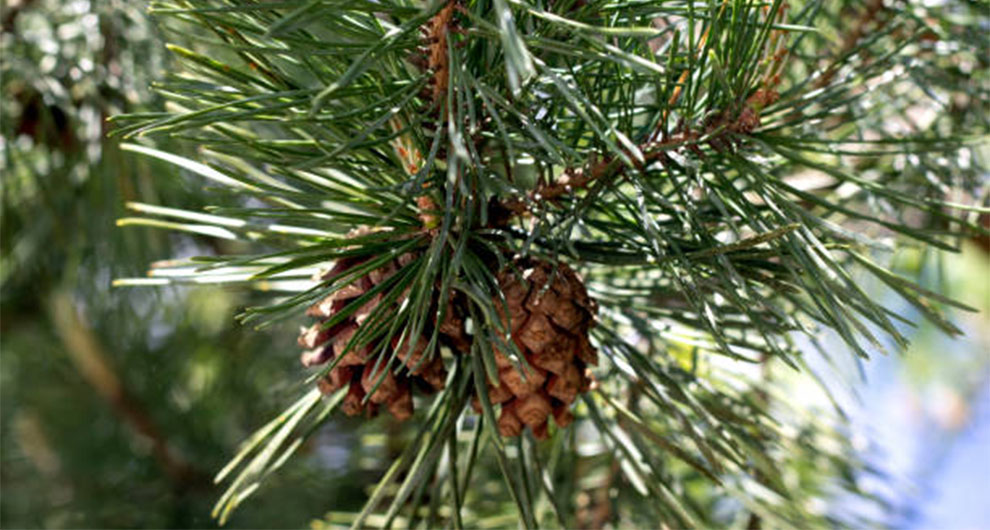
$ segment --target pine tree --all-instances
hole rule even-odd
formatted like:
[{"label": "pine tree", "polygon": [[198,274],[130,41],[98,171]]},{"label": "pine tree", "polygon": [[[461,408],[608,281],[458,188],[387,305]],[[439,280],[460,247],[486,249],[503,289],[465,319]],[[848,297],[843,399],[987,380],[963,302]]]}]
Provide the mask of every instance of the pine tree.
[{"label": "pine tree", "polygon": [[[867,472],[844,437],[841,410],[827,416],[791,406],[773,379],[779,371],[808,371],[806,348],[823,328],[836,333],[854,356],[905,343],[901,317],[876,301],[861,283],[879,281],[951,335],[958,332],[943,309],[963,306],[890,271],[883,261],[902,246],[955,251],[963,238],[987,236],[977,217],[987,212],[985,153],[987,82],[986,36],[978,30],[978,4],[920,7],[906,2],[734,1],[377,2],[164,0],[151,4],[183,66],[157,88],[171,104],[167,112],[117,117],[116,135],[184,142],[198,150],[190,157],[131,142],[124,149],[168,161],[210,183],[207,213],[132,202],[138,216],[120,220],[244,242],[238,254],[205,256],[156,265],[150,279],[120,280],[118,284],[244,283],[276,293],[270,305],[245,308],[240,321],[260,326],[291,320],[305,326],[298,340],[310,390],[249,439],[216,480],[231,480],[214,513],[223,522],[335,412],[365,417],[374,430],[410,432],[361,512],[331,517],[354,526],[471,527],[519,523],[526,527],[650,527],[859,525],[857,514],[822,511],[820,502],[837,488],[866,497],[857,480]],[[503,478],[494,492],[482,480],[493,473]]]}]

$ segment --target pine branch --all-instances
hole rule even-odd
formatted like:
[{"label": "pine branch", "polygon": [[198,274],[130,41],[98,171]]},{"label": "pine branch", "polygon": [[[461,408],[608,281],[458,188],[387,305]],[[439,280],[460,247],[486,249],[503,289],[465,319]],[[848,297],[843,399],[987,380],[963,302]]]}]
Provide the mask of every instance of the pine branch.
[{"label": "pine branch", "polygon": [[[576,484],[546,462],[574,461],[604,474],[619,492],[606,517],[636,526],[723,524],[712,505],[725,493],[741,501],[737,516],[772,526],[809,526],[830,520],[806,507],[826,490],[814,480],[793,488],[781,470],[799,458],[826,458],[792,433],[800,428],[842,449],[827,458],[830,477],[862,469],[831,418],[812,418],[797,410],[780,419],[774,388],[725,365],[807,368],[793,335],[831,328],[862,358],[888,338],[903,347],[905,322],[862,285],[861,273],[887,285],[949,333],[958,332],[939,305],[967,309],[888,271],[874,259],[900,242],[955,250],[962,238],[988,233],[974,217],[987,212],[984,161],[972,154],[988,128],[965,113],[936,118],[932,127],[891,128],[917,112],[917,95],[930,89],[909,74],[923,68],[948,76],[958,65],[927,54],[918,42],[931,28],[904,6],[867,5],[865,18],[848,29],[841,10],[825,2],[558,2],[546,6],[515,2],[356,3],[345,8],[304,0],[237,5],[217,0],[174,0],[154,4],[170,32],[186,44],[170,47],[188,66],[160,88],[175,106],[169,113],[119,118],[119,133],[133,140],[166,136],[196,143],[202,162],[133,143],[126,149],[174,164],[214,184],[218,204],[207,214],[142,204],[119,224],[154,226],[249,243],[252,253],[163,264],[152,271],[152,282],[243,282],[265,290],[276,284],[298,291],[268,306],[247,309],[245,322],[296,318],[302,306],[315,321],[300,338],[312,376],[345,412],[374,415],[380,408],[417,423],[415,439],[392,464],[360,513],[346,517],[352,525],[435,524],[472,527],[486,520],[473,480],[500,474],[501,501],[530,527],[575,524],[592,516],[573,509],[575,495],[593,495],[596,485]],[[318,402],[310,393],[284,416],[284,430],[264,429],[246,449],[258,453],[218,505],[222,512],[236,507],[305,437],[284,445]],[[934,98],[979,98],[982,89],[944,80]],[[844,34],[837,52],[823,55],[828,35]],[[545,343],[564,344],[561,360],[544,353]],[[432,400],[408,390],[416,385],[438,391]],[[575,397],[581,429],[568,427]],[[971,36],[951,37],[971,48]],[[554,449],[537,441],[552,436]]]}]

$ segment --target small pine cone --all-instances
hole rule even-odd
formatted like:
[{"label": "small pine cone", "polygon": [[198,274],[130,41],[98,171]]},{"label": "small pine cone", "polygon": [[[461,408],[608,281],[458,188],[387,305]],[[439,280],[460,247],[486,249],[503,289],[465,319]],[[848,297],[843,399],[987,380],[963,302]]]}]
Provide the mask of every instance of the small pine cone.
[{"label": "small pine cone", "polygon": [[[536,439],[545,439],[548,435],[548,419],[552,416],[558,427],[565,427],[574,421],[569,408],[580,393],[591,389],[592,381],[588,365],[598,365],[597,353],[588,339],[597,308],[577,274],[565,264],[554,265],[534,260],[520,260],[513,270],[503,270],[497,277],[502,294],[493,301],[504,330],[510,332],[513,345],[526,359],[513,361],[509,352],[493,347],[501,385],[489,387],[489,399],[492,404],[502,403],[502,411],[498,421],[499,432],[504,436],[518,436],[524,427],[529,427]],[[476,411],[481,409],[480,404],[475,404]]]},{"label": "small pine cone", "polygon": [[[326,322],[365,293],[393,277],[398,271],[419,257],[417,253],[405,253],[345,285],[307,309],[307,314],[318,321],[301,332],[298,342],[305,349],[299,361],[306,367],[330,364],[334,367],[316,384],[324,394],[330,394],[347,387],[348,391],[340,407],[348,415],[366,414],[373,417],[382,406],[400,421],[413,415],[413,388],[438,389],[444,387],[447,372],[439,353],[428,354],[426,350],[427,340],[422,336],[410,341],[412,348],[400,348],[396,337],[391,344],[392,348],[384,347],[380,338],[370,338],[359,333],[366,321],[379,311],[393,311],[395,307],[382,307],[383,293],[378,293],[336,325],[327,328]],[[424,330],[428,337],[435,328],[440,334],[441,341],[457,351],[466,351],[470,344],[464,328],[463,310],[458,300],[450,299],[444,322]],[[341,258],[327,271],[317,276],[320,281],[333,281],[371,258]],[[394,350],[401,364],[389,361]]]}]

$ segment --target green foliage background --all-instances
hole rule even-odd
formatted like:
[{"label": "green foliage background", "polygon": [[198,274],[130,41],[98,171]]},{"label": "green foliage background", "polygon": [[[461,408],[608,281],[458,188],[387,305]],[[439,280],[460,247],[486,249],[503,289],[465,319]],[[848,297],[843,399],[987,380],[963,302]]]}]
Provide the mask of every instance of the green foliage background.
[{"label": "green foliage background", "polygon": [[[239,442],[265,418],[275,415],[295,393],[296,355],[292,326],[263,334],[236,324],[232,316],[253,297],[248,291],[205,288],[138,290],[111,289],[113,277],[142,275],[149,262],[183,254],[215,251],[205,239],[148,230],[124,230],[114,225],[126,201],[161,202],[197,209],[204,205],[200,184],[170,177],[167,165],[123,155],[115,141],[106,138],[108,116],[160,107],[149,85],[170,67],[159,35],[141,2],[30,1],[6,4],[3,12],[2,131],[2,320],[0,324],[0,398],[2,402],[0,526],[80,528],[167,527],[213,527],[209,512],[219,493],[211,479]],[[289,485],[244,511],[231,524],[255,527],[304,526],[328,502],[357,507],[362,493],[352,485],[371,478],[346,456],[355,436],[347,432],[327,436],[326,444],[338,448],[325,465],[302,461],[289,465],[282,478]],[[156,455],[156,445],[167,446],[168,461]]]}]

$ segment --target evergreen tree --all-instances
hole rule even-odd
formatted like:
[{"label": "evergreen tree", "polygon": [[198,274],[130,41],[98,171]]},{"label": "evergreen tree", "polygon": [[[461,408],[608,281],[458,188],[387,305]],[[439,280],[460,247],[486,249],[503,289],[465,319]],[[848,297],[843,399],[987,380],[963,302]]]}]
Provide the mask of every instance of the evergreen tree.
[{"label": "evergreen tree", "polygon": [[262,327],[285,320],[308,325],[299,337],[308,385],[294,404],[248,439],[217,479],[230,482],[214,513],[222,522],[336,413],[363,416],[372,430],[388,434],[390,466],[357,514],[334,513],[329,521],[361,526],[470,527],[521,524],[526,527],[645,527],[862,525],[859,513],[821,510],[822,501],[840,489],[865,497],[857,481],[870,470],[857,460],[844,434],[841,411],[811,414],[782,397],[774,374],[808,370],[808,349],[822,328],[836,332],[852,355],[907,344],[897,316],[860,285],[870,277],[904,298],[947,333],[958,333],[943,308],[967,308],[888,270],[884,260],[903,245],[955,252],[963,238],[987,236],[977,217],[986,213],[987,40],[977,4],[733,0],[614,2],[377,2],[164,0],[151,4],[183,65],[157,88],[170,104],[167,112],[119,116],[115,133],[130,138],[166,138],[198,149],[189,157],[133,140],[123,148],[169,162],[208,181],[211,206],[204,212],[136,202],[120,224],[156,226],[238,242],[236,251],[155,264],[148,279],[120,279],[119,284],[241,283],[274,293],[270,304],[245,308],[240,321]]}]

